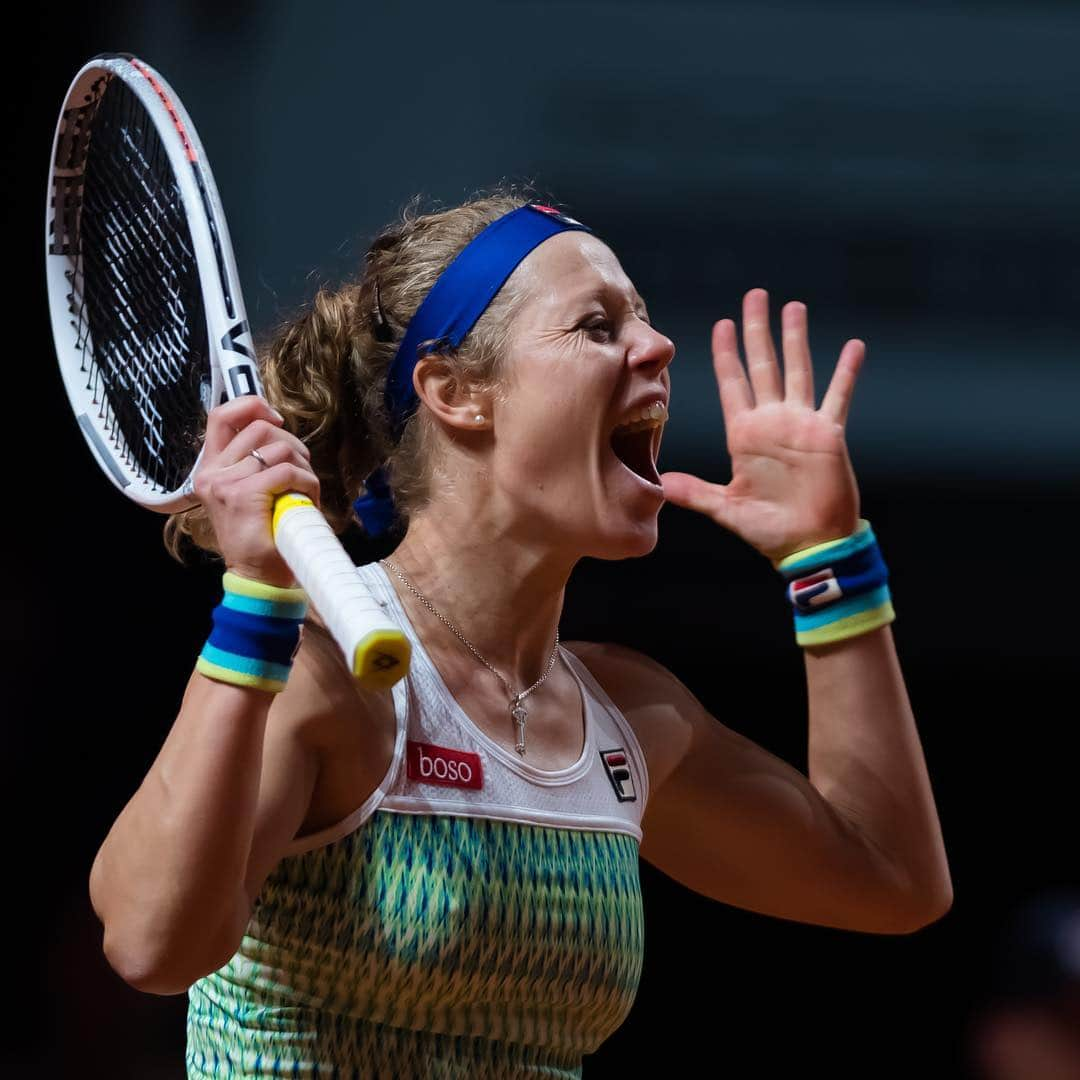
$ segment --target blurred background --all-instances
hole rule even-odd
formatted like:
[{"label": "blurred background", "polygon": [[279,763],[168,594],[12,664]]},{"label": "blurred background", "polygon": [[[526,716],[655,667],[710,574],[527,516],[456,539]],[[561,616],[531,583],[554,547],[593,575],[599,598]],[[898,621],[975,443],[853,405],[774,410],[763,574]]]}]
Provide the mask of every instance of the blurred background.
[{"label": "blurred background", "polygon": [[[708,3],[671,0],[467,3],[455,4],[135,3],[37,11],[3,107],[15,144],[4,171],[14,301],[7,349],[17,378],[8,476],[32,511],[4,529],[8,586],[2,655],[8,700],[8,964],[19,1017],[0,1049],[10,1076],[182,1077],[186,998],[139,994],[108,968],[86,888],[93,855],[165,739],[220,594],[220,566],[178,566],[161,547],[162,519],[128,502],[98,473],[66,403],[47,317],[42,250],[45,177],[56,117],[71,78],[98,51],[136,52],[175,86],[199,130],[221,191],[256,336],[316,292],[355,273],[369,241],[414,193],[448,206],[501,179],[531,181],[608,241],[677,350],[661,465],[724,483],[731,476],[708,342],[714,321],[740,315],[746,290],[768,288],[775,333],[783,302],[806,302],[820,400],[844,341],[857,336],[869,346],[847,429],[863,504],[890,567],[897,641],[949,852],[956,902],[945,918],[909,937],[865,935],[770,918],[705,899],[641,863],[647,923],[643,979],[629,1020],[585,1065],[586,1078],[637,1074],[651,1052],[671,1071],[787,1077],[797,1067],[839,1076],[1080,1077],[1080,916],[1075,757],[1065,749],[1077,717],[1075,604],[1052,596],[1052,573],[1066,571],[1078,527],[1080,194],[1080,6],[1061,2]],[[676,673],[719,719],[805,771],[807,734],[804,672],[782,588],[765,559],[700,515],[666,505],[657,548],[643,560],[581,562],[568,589],[562,637],[618,641],[650,653]],[[358,563],[389,553],[357,532],[345,540]]]}]

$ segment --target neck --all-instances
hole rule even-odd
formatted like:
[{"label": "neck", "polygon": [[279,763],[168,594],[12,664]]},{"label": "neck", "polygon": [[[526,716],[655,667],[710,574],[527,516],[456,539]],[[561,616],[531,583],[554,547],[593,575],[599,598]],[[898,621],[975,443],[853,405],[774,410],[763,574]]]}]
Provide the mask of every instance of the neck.
[{"label": "neck", "polygon": [[[473,648],[503,677],[515,693],[528,689],[548,671],[564,599],[565,587],[574,563],[566,554],[542,547],[527,535],[478,533],[475,523],[455,522],[453,512],[426,513],[411,519],[407,534],[389,558],[419,593],[472,644]],[[389,570],[390,578],[413,625],[423,632],[426,647],[449,659],[457,670],[483,666],[451,631]]]}]

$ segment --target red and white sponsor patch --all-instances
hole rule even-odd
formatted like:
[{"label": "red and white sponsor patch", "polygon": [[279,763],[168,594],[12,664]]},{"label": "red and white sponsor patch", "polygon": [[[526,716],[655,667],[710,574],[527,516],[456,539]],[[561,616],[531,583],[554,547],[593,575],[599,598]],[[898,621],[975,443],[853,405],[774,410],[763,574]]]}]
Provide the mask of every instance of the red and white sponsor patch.
[{"label": "red and white sponsor patch", "polygon": [[564,224],[571,225],[580,225],[583,224],[558,209],[545,204],[533,203],[529,203],[531,207]]},{"label": "red and white sponsor patch", "polygon": [[411,740],[407,740],[407,777],[421,782],[481,790],[483,781],[482,765],[478,754]]}]

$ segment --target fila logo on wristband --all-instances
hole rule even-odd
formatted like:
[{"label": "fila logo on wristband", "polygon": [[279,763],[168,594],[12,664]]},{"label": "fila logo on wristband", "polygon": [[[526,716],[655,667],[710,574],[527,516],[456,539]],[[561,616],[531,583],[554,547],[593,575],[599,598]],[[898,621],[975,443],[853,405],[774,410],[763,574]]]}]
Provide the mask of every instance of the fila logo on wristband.
[{"label": "fila logo on wristband", "polygon": [[842,597],[843,593],[831,567],[826,567],[809,576],[792,581],[788,588],[789,599],[798,609],[805,610],[826,604]]},{"label": "fila logo on wristband", "polygon": [[637,796],[624,747],[620,747],[615,749],[601,750],[600,755],[609,779],[619,801],[636,801]]},{"label": "fila logo on wristband", "polygon": [[482,767],[479,754],[408,740],[407,745],[407,774],[409,778],[425,783],[430,783],[480,790],[483,782]]}]

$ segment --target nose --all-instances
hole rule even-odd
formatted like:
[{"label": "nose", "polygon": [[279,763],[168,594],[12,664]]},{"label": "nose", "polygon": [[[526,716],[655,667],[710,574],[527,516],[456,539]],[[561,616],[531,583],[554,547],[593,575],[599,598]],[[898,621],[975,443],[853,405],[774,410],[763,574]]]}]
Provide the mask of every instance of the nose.
[{"label": "nose", "polygon": [[628,357],[632,366],[644,365],[654,367],[657,373],[662,372],[671,362],[675,353],[675,345],[668,337],[652,326],[642,321],[629,351]]}]

